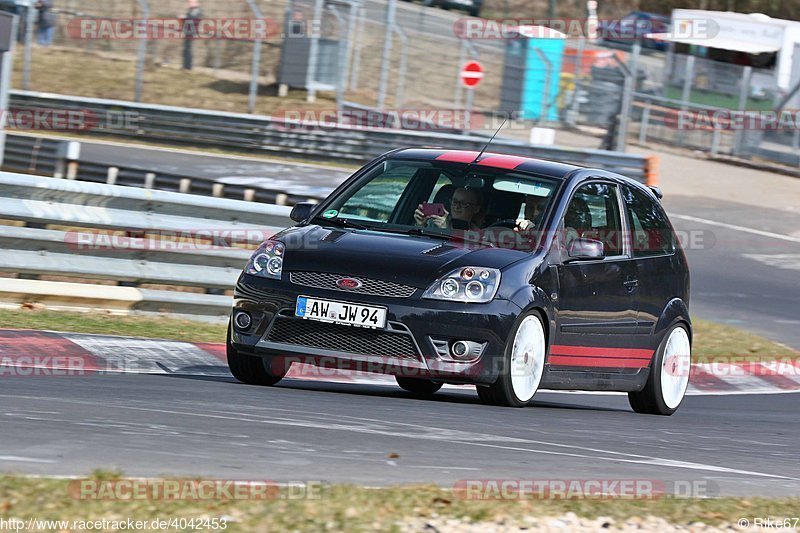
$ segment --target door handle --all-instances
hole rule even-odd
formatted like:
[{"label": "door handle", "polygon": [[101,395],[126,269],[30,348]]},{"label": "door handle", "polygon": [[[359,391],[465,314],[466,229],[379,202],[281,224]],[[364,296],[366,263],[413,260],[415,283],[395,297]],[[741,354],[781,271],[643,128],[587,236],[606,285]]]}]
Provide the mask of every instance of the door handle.
[{"label": "door handle", "polygon": [[629,292],[634,290],[634,289],[638,287],[639,281],[636,279],[629,279],[624,282],[625,286]]}]

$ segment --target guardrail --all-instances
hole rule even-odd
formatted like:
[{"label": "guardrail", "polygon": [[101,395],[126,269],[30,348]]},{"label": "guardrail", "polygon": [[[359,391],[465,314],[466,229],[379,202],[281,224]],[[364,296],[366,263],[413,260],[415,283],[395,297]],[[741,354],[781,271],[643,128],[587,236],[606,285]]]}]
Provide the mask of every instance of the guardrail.
[{"label": "guardrail", "polygon": [[79,143],[58,139],[29,134],[7,134],[3,166],[4,170],[57,177],[64,177],[70,172],[74,172],[77,167],[68,168],[68,160],[77,161],[80,157]]},{"label": "guardrail", "polygon": [[23,133],[8,134],[2,170],[38,175],[42,175],[100,183],[197,194],[283,205],[292,205],[300,201],[317,200],[322,198],[289,193],[279,190],[251,187],[243,184],[219,183],[212,179],[150,170],[146,168],[127,168],[120,165],[113,166],[81,159],[81,145],[79,141],[68,140]]},{"label": "guardrail", "polygon": [[232,305],[229,293],[252,249],[279,229],[290,225],[288,207],[226,199],[0,172],[0,219],[15,221],[13,225],[0,225],[0,271],[19,276],[15,278],[0,278],[0,299],[6,303],[42,302],[55,307],[97,308],[205,316],[225,316]]},{"label": "guardrail", "polygon": [[[99,134],[171,144],[199,146],[328,160],[332,159],[363,163],[389,150],[401,147],[435,146],[445,148],[479,150],[488,142],[485,136],[390,129],[365,129],[353,126],[333,124],[320,127],[314,124],[263,116],[186,108],[24,91],[11,91],[10,107],[15,111],[44,109],[80,111],[97,119],[97,127],[85,128],[78,132],[86,135]],[[603,150],[566,148],[549,146],[532,146],[520,141],[500,138],[493,141],[493,149],[500,152],[605,168],[645,182],[652,172],[649,168],[650,160],[644,156]]]}]

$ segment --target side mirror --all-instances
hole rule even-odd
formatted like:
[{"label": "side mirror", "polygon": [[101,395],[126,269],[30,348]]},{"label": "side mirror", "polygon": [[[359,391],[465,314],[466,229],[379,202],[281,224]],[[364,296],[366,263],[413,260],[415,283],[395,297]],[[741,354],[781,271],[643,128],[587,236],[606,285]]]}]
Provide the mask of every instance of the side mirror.
[{"label": "side mirror", "polygon": [[294,205],[291,211],[290,216],[291,220],[297,222],[301,222],[307,219],[310,215],[313,209],[317,204],[309,202],[301,202]]},{"label": "side mirror", "polygon": [[571,261],[593,260],[602,259],[605,257],[604,248],[604,244],[600,241],[594,239],[584,238],[576,238],[571,243],[568,252],[570,262]]},{"label": "side mirror", "polygon": [[648,187],[653,193],[656,197],[659,200],[663,199],[663,193],[659,187],[655,186],[648,186]]}]

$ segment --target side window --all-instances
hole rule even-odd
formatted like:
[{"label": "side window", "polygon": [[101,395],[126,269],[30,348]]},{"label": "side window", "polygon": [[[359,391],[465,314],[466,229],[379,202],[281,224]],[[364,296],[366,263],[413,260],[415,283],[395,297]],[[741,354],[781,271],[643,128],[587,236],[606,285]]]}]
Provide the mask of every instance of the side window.
[{"label": "side window", "polygon": [[631,239],[634,256],[639,257],[672,253],[675,249],[675,241],[669,222],[660,205],[645,194],[630,187],[625,187],[623,194],[629,217],[632,232]]},{"label": "side window", "polygon": [[622,227],[615,185],[602,183],[590,183],[580,187],[576,192],[571,200],[564,218],[565,243],[568,248],[572,240],[579,237],[595,239],[603,242],[606,256],[623,255],[622,238]]},{"label": "side window", "polygon": [[415,166],[400,166],[382,173],[366,184],[343,203],[339,210],[339,216],[370,221],[388,222],[399,199],[402,195],[409,181],[417,170]]}]

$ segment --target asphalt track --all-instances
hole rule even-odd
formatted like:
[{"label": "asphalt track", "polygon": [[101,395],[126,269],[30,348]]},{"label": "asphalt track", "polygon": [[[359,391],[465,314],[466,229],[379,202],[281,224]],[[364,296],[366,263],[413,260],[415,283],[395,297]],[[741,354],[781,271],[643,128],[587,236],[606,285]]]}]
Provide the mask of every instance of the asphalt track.
[{"label": "asphalt track", "polygon": [[481,406],[473,390],[443,390],[432,400],[416,400],[394,386],[292,381],[270,389],[243,385],[228,377],[189,377],[173,375],[107,375],[77,377],[23,377],[4,379],[0,397],[3,405],[0,462],[3,470],[48,475],[84,475],[96,468],[117,468],[131,476],[210,476],[222,478],[363,483],[372,486],[411,482],[430,482],[446,486],[467,479],[648,479],[668,487],[694,486],[703,495],[731,494],[800,495],[800,427],[797,423],[800,395],[691,396],[672,418],[632,414],[623,395],[539,394],[533,407],[522,410]]},{"label": "asphalt track", "polygon": [[[118,468],[130,475],[183,475],[285,481],[317,480],[383,485],[410,482],[433,482],[445,486],[467,479],[642,479],[660,481],[670,487],[693,485],[697,495],[800,495],[800,426],[797,422],[800,394],[690,396],[672,418],[632,414],[624,395],[538,394],[533,408],[518,410],[482,406],[472,389],[445,389],[432,400],[417,400],[392,385],[289,380],[272,389],[240,385],[227,376],[117,374],[61,377],[8,377],[1,379],[2,431],[0,435],[0,470],[53,475],[85,475],[97,468]],[[800,348],[796,307],[798,299],[797,268],[800,252],[796,214],[677,196],[664,200],[679,230],[704,232],[705,244],[687,250],[693,273],[692,304],[695,316],[736,323]]]}]

